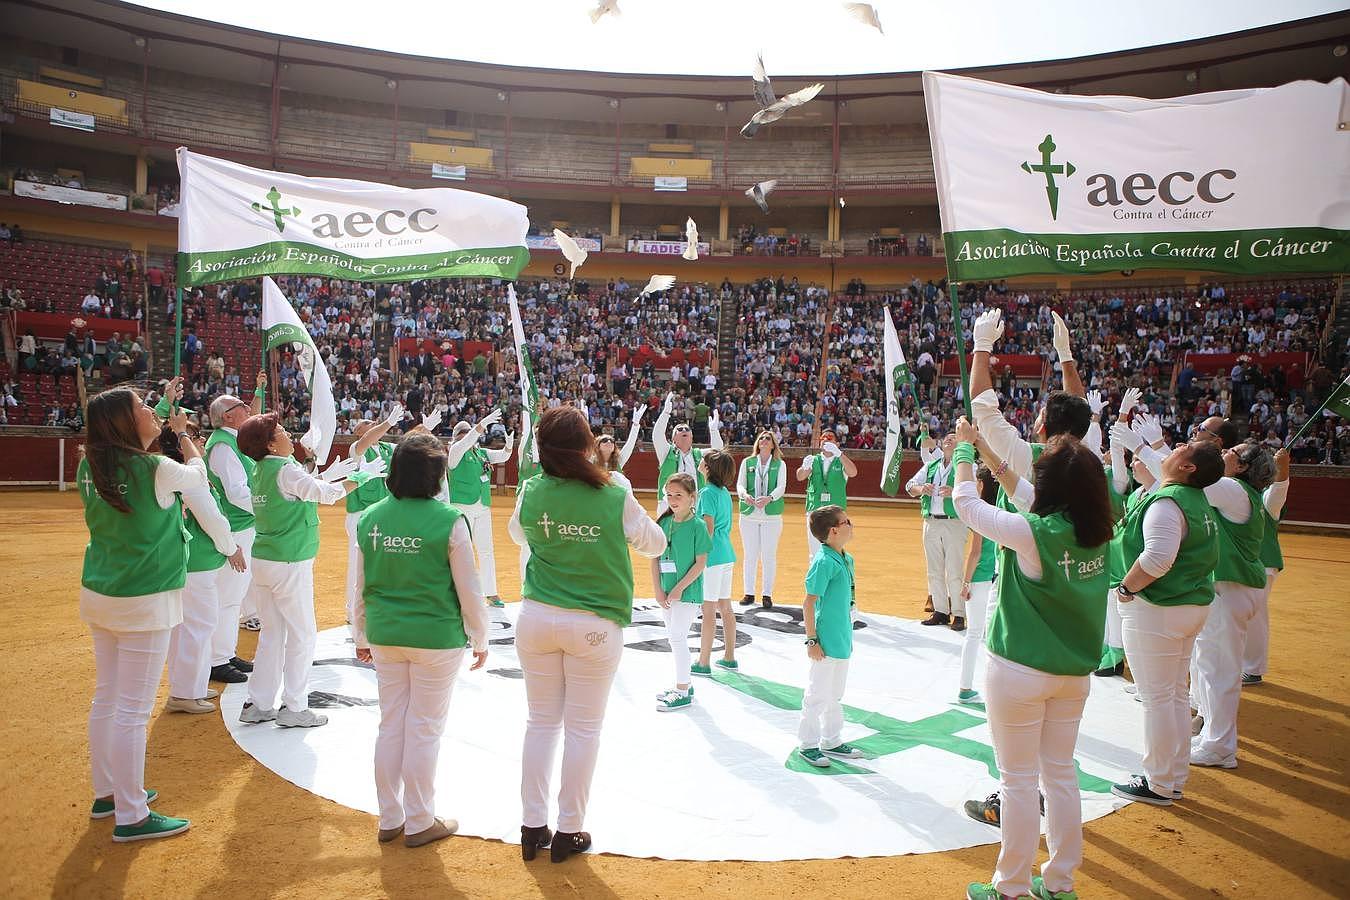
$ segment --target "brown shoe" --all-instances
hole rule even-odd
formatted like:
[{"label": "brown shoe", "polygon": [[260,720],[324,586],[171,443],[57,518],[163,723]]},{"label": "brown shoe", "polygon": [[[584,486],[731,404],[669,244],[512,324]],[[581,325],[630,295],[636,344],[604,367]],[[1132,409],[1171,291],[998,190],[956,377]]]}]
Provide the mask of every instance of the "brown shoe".
[{"label": "brown shoe", "polygon": [[923,612],[928,613],[934,612],[934,609],[931,594],[927,596],[924,607]]},{"label": "brown shoe", "polygon": [[416,834],[405,834],[404,841],[406,847],[413,848],[418,847],[450,837],[457,831],[458,823],[455,819],[447,819],[435,818],[432,826]]},{"label": "brown shoe", "polygon": [[927,619],[922,620],[920,624],[925,626],[950,625],[950,618],[947,613],[933,612]]},{"label": "brown shoe", "polygon": [[403,834],[404,829],[404,825],[400,824],[399,826],[389,829],[379,829],[377,836],[379,843],[388,843],[396,839],[399,835]]},{"label": "brown shoe", "polygon": [[949,626],[950,630],[957,632],[961,632],[966,630],[966,625],[965,618],[961,616],[954,616]]}]

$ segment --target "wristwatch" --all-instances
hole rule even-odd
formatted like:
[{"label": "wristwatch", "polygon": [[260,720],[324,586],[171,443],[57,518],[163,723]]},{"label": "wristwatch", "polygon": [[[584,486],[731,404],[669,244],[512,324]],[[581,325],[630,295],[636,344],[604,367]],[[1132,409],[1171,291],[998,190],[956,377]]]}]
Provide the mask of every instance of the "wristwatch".
[{"label": "wristwatch", "polygon": [[807,638],[805,641],[805,645],[809,647],[812,646],[816,646],[820,643],[817,639],[813,638]]},{"label": "wristwatch", "polygon": [[182,431],[177,433],[177,435],[180,439],[185,438],[191,440],[191,436],[187,431]]},{"label": "wristwatch", "polygon": [[1132,598],[1137,597],[1136,592],[1130,590],[1122,583],[1117,588],[1117,594]]}]

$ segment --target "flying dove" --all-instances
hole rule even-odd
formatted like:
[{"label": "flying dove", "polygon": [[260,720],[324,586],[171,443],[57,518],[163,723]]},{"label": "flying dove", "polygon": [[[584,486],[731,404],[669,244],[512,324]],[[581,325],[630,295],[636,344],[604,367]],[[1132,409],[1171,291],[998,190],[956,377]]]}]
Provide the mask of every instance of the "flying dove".
[{"label": "flying dove", "polygon": [[588,256],[587,251],[580,247],[575,240],[560,229],[554,228],[553,235],[561,252],[570,264],[569,281],[574,278],[576,269],[584,263]]},{"label": "flying dove", "polygon": [[875,28],[879,33],[884,34],[877,11],[870,3],[848,2],[843,4],[847,12],[861,23]]},{"label": "flying dove", "polygon": [[640,293],[640,297],[650,294],[667,290],[673,286],[676,280],[675,276],[671,275],[653,275],[647,284]]},{"label": "flying dove", "polygon": [[617,16],[621,15],[617,0],[599,0],[596,6],[589,14],[592,24],[597,24],[601,18],[607,14],[611,14]]},{"label": "flying dove", "polygon": [[768,106],[757,111],[740,131],[741,135],[748,139],[753,137],[758,131],[760,127],[771,124],[779,120],[790,110],[803,105],[818,95],[824,87],[824,83],[816,83],[780,98]]},{"label": "flying dove", "polygon": [[767,202],[767,196],[776,188],[777,179],[757,183],[744,192],[746,196],[751,198],[763,213],[768,214],[769,210]]}]

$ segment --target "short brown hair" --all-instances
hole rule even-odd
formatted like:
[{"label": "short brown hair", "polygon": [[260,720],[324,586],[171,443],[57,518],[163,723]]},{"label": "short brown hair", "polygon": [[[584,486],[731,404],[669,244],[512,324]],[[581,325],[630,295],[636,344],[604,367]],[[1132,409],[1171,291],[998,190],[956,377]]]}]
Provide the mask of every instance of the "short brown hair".
[{"label": "short brown hair", "polygon": [[730,453],[724,450],[711,450],[702,454],[701,458],[706,470],[708,482],[716,486],[727,489],[736,482],[736,465],[734,459]]},{"label": "short brown hair", "polygon": [[391,495],[398,499],[413,498],[432,498],[437,495],[448,464],[448,456],[440,440],[425,432],[404,437],[394,450],[386,478],[386,485]]},{"label": "short brown hair", "polygon": [[269,448],[279,424],[279,416],[275,411],[249,417],[239,428],[236,438],[236,443],[241,453],[256,461],[261,461],[269,452]]},{"label": "short brown hair", "polygon": [[845,515],[844,507],[832,504],[820,507],[810,513],[809,520],[809,528],[812,535],[816,540],[823,544],[827,542],[831,529],[837,526]]},{"label": "short brown hair", "polygon": [[608,473],[591,459],[595,449],[595,439],[585,415],[573,406],[559,406],[547,410],[541,415],[536,431],[536,443],[539,453],[539,463],[545,473],[555,477],[581,481],[597,488],[610,484]]}]

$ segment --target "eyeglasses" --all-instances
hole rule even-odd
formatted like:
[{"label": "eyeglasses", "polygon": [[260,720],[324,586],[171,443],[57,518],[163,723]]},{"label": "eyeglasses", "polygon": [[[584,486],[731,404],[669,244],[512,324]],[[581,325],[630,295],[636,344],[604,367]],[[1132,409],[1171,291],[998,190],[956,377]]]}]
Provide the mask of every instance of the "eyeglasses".
[{"label": "eyeglasses", "polygon": [[1191,428],[1190,435],[1191,438],[1195,438],[1202,433],[1214,438],[1217,440],[1222,440],[1218,434],[1204,427],[1203,423],[1195,425]]},{"label": "eyeglasses", "polygon": [[834,527],[840,527],[845,525],[849,525],[851,527],[852,524],[850,519],[846,518],[835,523]]}]

